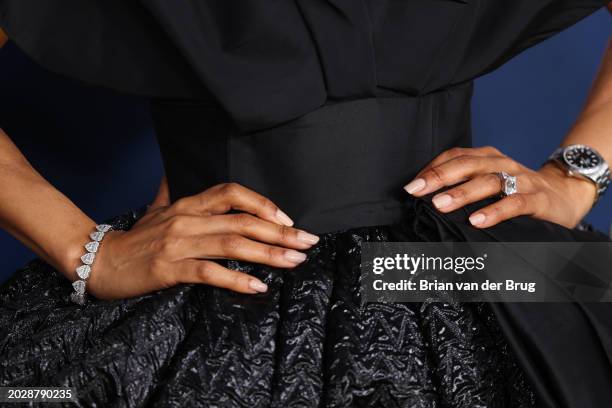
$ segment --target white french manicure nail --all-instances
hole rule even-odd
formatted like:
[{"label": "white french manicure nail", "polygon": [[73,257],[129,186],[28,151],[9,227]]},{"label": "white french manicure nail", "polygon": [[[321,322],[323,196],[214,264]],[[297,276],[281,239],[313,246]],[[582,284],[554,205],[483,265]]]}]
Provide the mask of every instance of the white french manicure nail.
[{"label": "white french manicure nail", "polygon": [[424,189],[426,185],[426,184],[425,180],[421,178],[417,178],[405,186],[404,188],[409,194],[413,194]]},{"label": "white french manicure nail", "polygon": [[476,226],[481,225],[483,224],[486,219],[486,216],[480,212],[469,217],[469,220],[471,224]]},{"label": "white french manicure nail", "polygon": [[286,259],[291,262],[296,263],[300,263],[306,260],[306,254],[297,251],[291,250],[287,250],[284,254],[285,259]]},{"label": "white french manicure nail", "polygon": [[257,292],[262,293],[266,292],[268,290],[268,286],[264,283],[260,281],[253,279],[249,281],[249,287],[253,290]]},{"label": "white french manicure nail", "polygon": [[285,213],[282,210],[278,209],[276,213],[276,218],[283,224],[287,226],[293,226],[294,223],[292,219]]},{"label": "white french manicure nail", "polygon": [[441,208],[448,207],[452,202],[452,197],[448,194],[440,194],[442,195],[435,196],[432,200],[433,204],[439,209]]},{"label": "white french manicure nail", "polygon": [[297,240],[306,244],[312,245],[316,244],[319,240],[319,237],[315,235],[308,233],[304,231],[298,231],[297,236]]}]

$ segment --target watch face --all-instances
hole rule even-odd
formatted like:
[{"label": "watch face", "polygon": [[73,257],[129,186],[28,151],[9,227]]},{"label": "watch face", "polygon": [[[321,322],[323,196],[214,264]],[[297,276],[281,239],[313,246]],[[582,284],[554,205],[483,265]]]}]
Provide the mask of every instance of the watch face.
[{"label": "watch face", "polygon": [[593,169],[601,164],[602,161],[600,156],[596,152],[589,148],[585,146],[571,146],[570,148],[566,149],[563,155],[566,162],[571,166],[578,169],[583,170],[588,170]]}]

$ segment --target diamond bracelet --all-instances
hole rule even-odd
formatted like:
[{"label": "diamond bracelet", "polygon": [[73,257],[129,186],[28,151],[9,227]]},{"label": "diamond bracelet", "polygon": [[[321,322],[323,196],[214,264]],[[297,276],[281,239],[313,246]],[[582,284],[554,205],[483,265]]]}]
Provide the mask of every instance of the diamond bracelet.
[{"label": "diamond bracelet", "polygon": [[86,283],[90,275],[92,266],[93,263],[100,245],[106,233],[113,229],[111,225],[105,224],[96,225],[95,231],[89,235],[92,240],[84,246],[87,252],[80,258],[83,264],[76,269],[76,273],[80,279],[73,282],[72,286],[74,290],[70,297],[73,302],[80,305],[84,305],[86,300]]}]

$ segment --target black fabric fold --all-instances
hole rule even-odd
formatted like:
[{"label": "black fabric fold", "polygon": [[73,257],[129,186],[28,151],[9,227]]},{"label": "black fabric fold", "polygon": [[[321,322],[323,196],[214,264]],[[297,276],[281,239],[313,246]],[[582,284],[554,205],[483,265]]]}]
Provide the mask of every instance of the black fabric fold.
[{"label": "black fabric fold", "polygon": [[[612,304],[576,301],[567,293],[568,301],[563,303],[520,303],[494,302],[490,305],[507,339],[519,361],[529,376],[543,406],[554,408],[585,407],[607,407],[612,401],[612,341]],[[412,227],[424,241],[437,238],[441,241],[495,242],[607,242],[609,238],[600,233],[572,230],[556,224],[527,217],[516,217],[488,229],[478,229],[471,226],[468,220],[469,214],[491,203],[494,199],[484,200],[448,214],[443,214],[435,210],[429,199],[414,200],[409,211],[414,213]],[[546,290],[563,290],[553,285]]]},{"label": "black fabric fold", "polygon": [[327,101],[372,97],[390,91],[413,96],[420,96],[471,80],[490,71],[527,48],[540,42],[587,16],[606,4],[607,0],[503,0],[494,2],[483,0],[458,1],[446,0],[360,0],[256,1],[227,2],[216,0],[142,0],[138,2],[115,0],[63,0],[51,2],[43,0],[1,0],[0,5],[0,25],[16,43],[36,61],[52,70],[91,83],[150,97],[201,99],[220,103],[239,128],[248,131],[273,127],[312,111]]}]

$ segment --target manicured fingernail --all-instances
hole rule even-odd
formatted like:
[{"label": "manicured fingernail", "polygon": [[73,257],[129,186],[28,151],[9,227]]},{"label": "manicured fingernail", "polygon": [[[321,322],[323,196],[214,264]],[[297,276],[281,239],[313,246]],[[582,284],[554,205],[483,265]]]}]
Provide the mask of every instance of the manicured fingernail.
[{"label": "manicured fingernail", "polygon": [[298,231],[297,236],[297,240],[306,244],[312,245],[316,244],[319,240],[319,237],[315,235],[308,233],[304,231]]},{"label": "manicured fingernail", "polygon": [[276,218],[283,224],[287,226],[293,226],[294,223],[292,219],[285,213],[282,210],[278,209],[276,213]]},{"label": "manicured fingernail", "polygon": [[452,197],[448,194],[442,194],[435,196],[432,200],[433,204],[438,208],[442,208],[447,207],[452,203]]},{"label": "manicured fingernail", "polygon": [[405,186],[404,188],[409,194],[413,194],[424,189],[426,185],[426,184],[425,180],[421,178],[417,178]]},{"label": "manicured fingernail", "polygon": [[471,224],[477,226],[483,224],[486,219],[486,217],[484,214],[480,213],[476,213],[469,217],[469,220]]},{"label": "manicured fingernail", "polygon": [[284,254],[285,259],[286,259],[291,262],[296,263],[300,263],[306,260],[306,254],[297,251],[291,250],[287,250]]},{"label": "manicured fingernail", "polygon": [[258,280],[252,279],[249,282],[249,288],[257,292],[262,293],[266,292],[268,290],[268,286],[264,283]]}]

